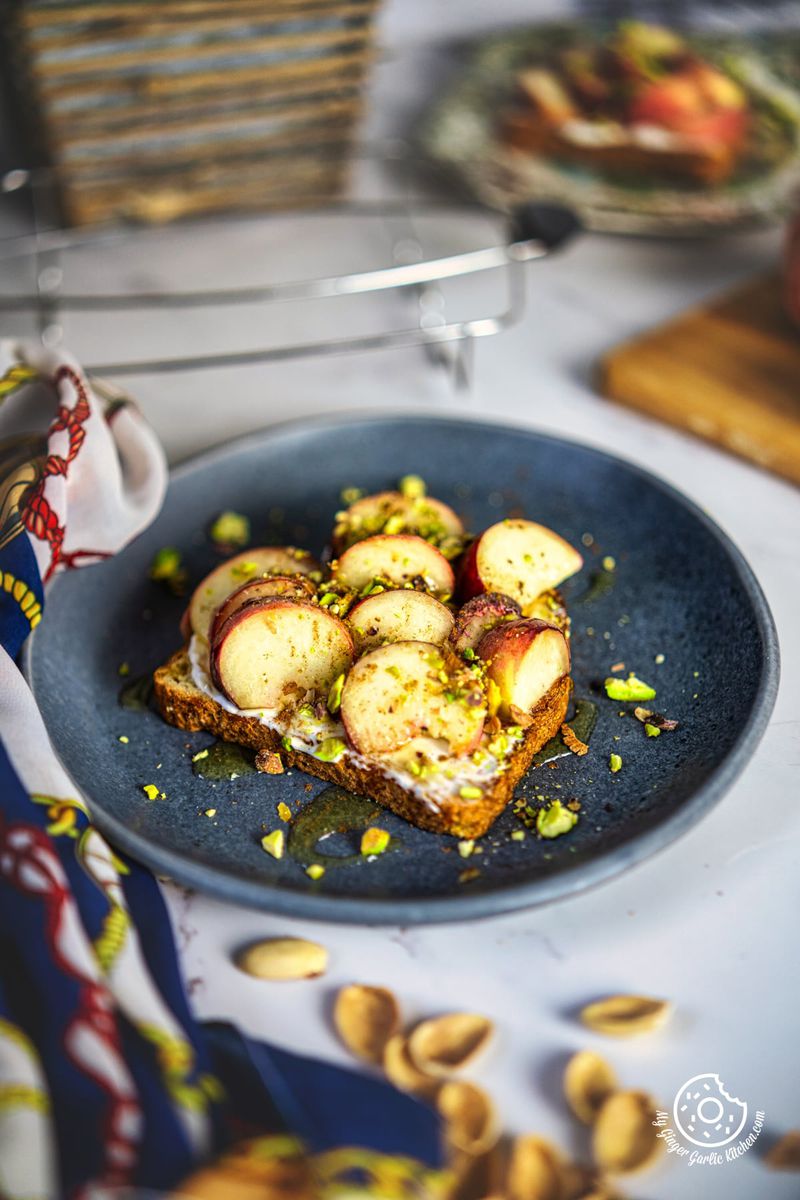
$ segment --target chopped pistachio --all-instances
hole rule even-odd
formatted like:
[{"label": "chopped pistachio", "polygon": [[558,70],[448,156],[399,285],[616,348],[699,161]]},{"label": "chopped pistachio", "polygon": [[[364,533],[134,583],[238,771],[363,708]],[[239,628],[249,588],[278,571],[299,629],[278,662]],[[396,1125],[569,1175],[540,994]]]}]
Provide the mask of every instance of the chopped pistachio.
[{"label": "chopped pistachio", "polygon": [[656,726],[648,722],[644,726],[645,731],[647,738],[652,738],[659,737],[662,731]]},{"label": "chopped pistachio", "polygon": [[143,785],[142,789],[149,800],[154,801],[159,797],[159,789],[153,784]]},{"label": "chopped pistachio", "polygon": [[325,874],[325,868],[320,864],[310,864],[306,869],[305,873],[314,881],[319,880]]},{"label": "chopped pistachio", "polygon": [[390,516],[386,521],[383,528],[383,533],[390,535],[401,533],[405,527],[405,519],[402,514],[397,513]]},{"label": "chopped pistachio", "polygon": [[261,843],[262,849],[276,859],[280,859],[283,857],[285,845],[285,838],[284,831],[279,828],[261,838]]},{"label": "chopped pistachio", "polygon": [[611,772],[615,773],[619,772],[623,764],[621,756],[613,752],[610,756],[609,765]]},{"label": "chopped pistachio", "polygon": [[209,532],[212,541],[221,545],[242,548],[250,541],[250,521],[246,516],[231,510],[225,510],[219,514],[211,526]]},{"label": "chopped pistachio", "polygon": [[472,785],[465,785],[459,788],[459,797],[466,799],[480,799],[483,795],[483,790],[479,787]]},{"label": "chopped pistachio", "polygon": [[390,840],[390,835],[388,831],[377,827],[371,827],[364,832],[361,839],[360,848],[360,852],[362,856],[371,856],[383,854],[389,846]]},{"label": "chopped pistachio", "polygon": [[168,546],[160,549],[152,560],[149,573],[151,579],[158,581],[165,581],[174,578],[181,568],[181,555],[177,548]]},{"label": "chopped pistachio", "polygon": [[130,664],[126,661],[119,664],[118,669],[118,674],[122,677],[127,677],[130,673]]},{"label": "chopped pistachio", "polygon": [[280,819],[284,822],[289,822],[292,816],[290,808],[285,802],[282,801],[277,804],[277,813]]},{"label": "chopped pistachio", "polygon": [[523,841],[526,835],[524,829],[512,831],[511,835],[511,839],[515,841]]},{"label": "chopped pistachio", "polygon": [[204,811],[204,815],[209,818],[213,818],[216,814],[216,808],[210,808]]},{"label": "chopped pistachio", "polygon": [[609,698],[622,701],[637,701],[650,700],[656,696],[656,690],[630,672],[626,680],[609,677],[604,682],[606,693]]},{"label": "chopped pistachio", "polygon": [[466,858],[470,857],[475,849],[475,843],[474,839],[465,839],[458,842],[457,847],[460,857]]},{"label": "chopped pistachio", "polygon": [[258,570],[258,563],[250,560],[235,564],[231,569],[231,573],[235,578],[245,580],[249,579],[255,576]]},{"label": "chopped pistachio", "polygon": [[616,567],[616,561],[612,555],[606,555],[602,560],[602,565],[603,569],[608,572],[613,572]]},{"label": "chopped pistachio", "polygon": [[281,739],[281,744],[283,749],[288,751],[292,749],[292,743],[290,738],[285,734]]},{"label": "chopped pistachio", "polygon": [[323,740],[315,753],[314,757],[324,762],[336,762],[346,750],[346,745],[340,738],[330,737]]},{"label": "chopped pistachio", "polygon": [[342,693],[345,680],[345,674],[343,671],[334,681],[330,688],[327,700],[327,705],[328,711],[332,714],[338,712],[341,706]]},{"label": "chopped pistachio", "polygon": [[349,506],[355,503],[365,495],[363,489],[356,487],[347,487],[341,490],[340,496],[342,503]]},{"label": "chopped pistachio", "polygon": [[125,735],[121,735],[118,737],[118,741],[123,744],[128,744],[129,742],[129,738]]},{"label": "chopped pistachio", "polygon": [[206,748],[199,751],[199,752],[192,756],[192,762],[200,761],[208,757],[209,753],[208,747]]},{"label": "chopped pistachio", "polygon": [[655,656],[654,661],[657,665],[663,664],[665,660],[665,655],[662,653],[660,653]]},{"label": "chopped pistachio", "polygon": [[560,801],[554,799],[546,809],[540,809],[536,818],[536,830],[544,838],[554,838],[567,833],[574,827],[578,820],[578,816],[562,805]]},{"label": "chopped pistachio", "polygon": [[427,489],[426,484],[419,475],[410,474],[401,478],[399,482],[399,489],[402,495],[407,499],[413,500],[420,499],[426,495]]}]

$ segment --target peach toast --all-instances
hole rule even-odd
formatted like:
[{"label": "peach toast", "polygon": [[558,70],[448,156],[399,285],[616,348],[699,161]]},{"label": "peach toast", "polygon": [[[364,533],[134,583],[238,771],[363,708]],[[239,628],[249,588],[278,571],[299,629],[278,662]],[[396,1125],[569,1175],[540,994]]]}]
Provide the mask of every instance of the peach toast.
[{"label": "peach toast", "polygon": [[296,768],[375,800],[421,828],[465,838],[482,836],[501,812],[539,749],[557,734],[566,716],[571,691],[568,617],[557,587],[582,567],[581,555],[556,533],[533,521],[502,520],[471,539],[452,508],[426,495],[421,480],[408,476],[398,491],[362,497],[336,515],[332,544],[338,556],[324,566],[306,551],[290,547],[262,547],[243,552],[214,569],[196,588],[181,626],[186,644],[155,672],[155,696],[164,719],[183,729],[208,732],[260,752],[256,760]]}]

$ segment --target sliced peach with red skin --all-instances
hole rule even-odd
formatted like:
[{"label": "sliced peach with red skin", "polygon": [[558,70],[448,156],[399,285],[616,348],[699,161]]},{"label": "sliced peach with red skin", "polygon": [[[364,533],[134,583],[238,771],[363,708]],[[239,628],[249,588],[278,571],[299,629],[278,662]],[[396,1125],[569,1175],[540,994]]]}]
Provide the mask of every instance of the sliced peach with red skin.
[{"label": "sliced peach with red skin", "polygon": [[380,647],[366,654],[355,663],[344,682],[340,713],[348,738],[356,749],[367,755],[379,755],[394,751],[419,736],[445,740],[454,756],[470,754],[480,743],[486,712],[483,696],[474,677],[469,682],[448,672],[446,659],[438,647],[418,641],[403,641]]},{"label": "sliced peach with red skin", "polygon": [[420,641],[440,646],[447,640],[453,628],[453,616],[447,607],[429,593],[401,587],[376,593],[360,601],[350,609],[346,619],[359,652],[363,653],[387,642],[406,641]]},{"label": "sliced peach with red skin", "polygon": [[316,586],[307,576],[299,575],[272,575],[261,577],[247,581],[230,594],[219,606],[211,622],[209,640],[213,643],[216,634],[222,627],[227,619],[245,605],[265,598],[284,597],[309,600],[316,595]]},{"label": "sliced peach with red skin", "polygon": [[389,533],[411,533],[437,544],[447,538],[460,538],[464,533],[464,527],[459,517],[447,504],[431,496],[408,497],[397,491],[385,491],[363,497],[338,514],[333,535],[333,553],[340,554],[357,542],[385,531],[385,527],[389,522]]},{"label": "sliced peach with red skin", "polygon": [[258,547],[249,549],[227,560],[209,573],[196,588],[189,603],[188,612],[188,621],[191,631],[204,638],[208,637],[212,619],[220,604],[235,590],[247,581],[269,575],[321,575],[322,568],[319,562],[305,550],[285,546],[281,547]]},{"label": "sliced peach with red skin", "polygon": [[326,695],[336,678],[349,669],[354,657],[352,637],[343,621],[313,603],[286,597],[272,597],[246,604],[227,619],[211,646],[210,664],[212,680],[220,691],[240,709],[288,710],[316,696]]},{"label": "sliced peach with red skin", "polygon": [[472,598],[458,611],[450,642],[457,653],[462,654],[467,650],[475,650],[485,633],[499,624],[522,616],[520,606],[508,596],[499,593],[489,592]]},{"label": "sliced peach with red skin", "polygon": [[454,575],[449,562],[436,548],[419,536],[407,534],[386,535],[379,534],[356,543],[346,550],[333,566],[334,580],[355,591],[361,591],[379,577],[398,587],[408,584],[421,587],[437,595],[451,595],[454,587]]},{"label": "sliced peach with red skin", "polygon": [[567,542],[553,531],[534,522],[521,519],[507,519],[490,527],[477,538],[466,554],[461,573],[460,588],[465,600],[485,592],[497,592],[508,596],[519,604],[523,612],[544,592],[554,588],[579,570],[583,562],[581,555]]},{"label": "sliced peach with red skin", "polygon": [[562,632],[546,622],[535,618],[524,618],[496,626],[484,636],[478,646],[478,656],[486,662],[487,677],[496,687],[499,698],[498,717],[507,723],[523,724],[535,706],[557,681],[570,673],[570,655],[568,643]]}]

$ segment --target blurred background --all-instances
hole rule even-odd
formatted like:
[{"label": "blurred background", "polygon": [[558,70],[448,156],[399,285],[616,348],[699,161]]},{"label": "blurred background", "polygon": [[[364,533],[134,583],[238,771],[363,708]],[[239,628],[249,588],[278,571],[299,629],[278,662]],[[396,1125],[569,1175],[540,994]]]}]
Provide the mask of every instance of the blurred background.
[{"label": "blurred background", "polygon": [[[484,394],[483,368],[503,379],[520,325],[536,392],[555,368],[567,415],[571,381],[704,437],[796,481],[800,465],[793,387],[800,356],[788,316],[784,231],[794,206],[800,162],[800,6],[793,4],[452,3],[411,0],[177,0],[159,4],[112,0],[9,0],[4,4],[0,303],[6,331],[66,344],[94,371],[134,390],[174,459],[282,415],[290,394],[292,414],[365,404],[489,406],[499,414],[521,408],[549,423],[553,407],[520,402],[518,375]],[[530,201],[566,206],[590,232],[556,258],[518,270],[511,252],[490,269],[392,286],[400,280],[271,291],[278,284],[348,276],[511,244],[510,221]],[[584,323],[589,339],[569,338],[562,322],[547,323],[573,287],[570,322]],[[706,297],[710,303],[689,325],[661,325]],[[599,276],[617,271],[612,306],[600,295]],[[729,296],[726,284],[743,281],[747,289]],[[225,430],[215,403],[225,394]]]}]

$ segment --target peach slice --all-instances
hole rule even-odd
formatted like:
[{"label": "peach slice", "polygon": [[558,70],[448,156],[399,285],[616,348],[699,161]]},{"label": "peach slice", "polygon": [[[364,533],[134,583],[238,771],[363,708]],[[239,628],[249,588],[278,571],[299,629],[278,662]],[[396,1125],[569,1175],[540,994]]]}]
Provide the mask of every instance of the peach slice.
[{"label": "peach slice", "polygon": [[544,592],[554,588],[580,569],[583,561],[581,555],[555,532],[536,523],[521,519],[507,519],[492,526],[479,536],[469,549],[463,565],[460,584],[465,600],[487,591],[503,593],[517,602],[524,612]]},{"label": "peach slice", "polygon": [[453,666],[436,646],[418,641],[402,641],[380,647],[366,654],[355,663],[344,683],[340,714],[350,741],[363,754],[383,754],[395,750],[421,735],[446,741],[452,754],[459,756],[471,753],[479,744],[486,714],[483,694],[473,672]]},{"label": "peach slice", "polygon": [[296,575],[273,575],[263,576],[247,581],[226,597],[216,611],[210,625],[209,640],[213,643],[216,635],[221,629],[227,619],[245,605],[261,599],[284,596],[295,599],[308,600],[316,595],[316,586],[306,575]]},{"label": "peach slice", "polygon": [[457,546],[464,535],[464,526],[454,511],[445,503],[427,495],[407,496],[398,491],[385,491],[361,498],[337,515],[333,536],[333,553],[340,554],[356,542],[383,532],[390,534],[405,533],[416,534],[435,545],[453,540]]},{"label": "peach slice", "polygon": [[253,548],[234,556],[211,571],[196,588],[191,598],[188,609],[188,621],[192,632],[207,638],[213,616],[222,601],[245,582],[268,575],[315,575],[319,572],[321,578],[321,565],[306,550],[288,547],[263,547]]},{"label": "peach slice", "polygon": [[313,603],[284,597],[273,597],[246,604],[227,619],[211,647],[211,673],[214,683],[227,698],[241,709],[284,710],[305,702],[317,695],[326,695],[334,680],[351,666],[354,654],[353,640],[343,621]]},{"label": "peach slice", "polygon": [[480,594],[467,602],[458,613],[451,638],[451,642],[456,652],[462,654],[467,650],[475,650],[485,633],[502,623],[522,616],[520,606],[508,596],[493,592]]},{"label": "peach slice", "polygon": [[446,558],[434,547],[419,536],[406,534],[388,535],[380,534],[355,543],[333,564],[334,580],[355,591],[361,591],[380,578],[398,587],[407,584],[441,595],[451,595],[454,587],[454,574]]},{"label": "peach slice", "polygon": [[546,622],[535,618],[526,618],[499,625],[485,634],[478,646],[478,654],[487,664],[487,675],[497,688],[500,702],[497,715],[504,721],[523,725],[534,707],[557,681],[570,673],[570,656],[568,644],[562,632]]},{"label": "peach slice", "polygon": [[446,641],[453,627],[453,617],[447,607],[428,593],[404,588],[388,590],[371,595],[360,601],[350,610],[346,619],[360,654],[387,642],[406,641],[420,641],[440,646]]}]

